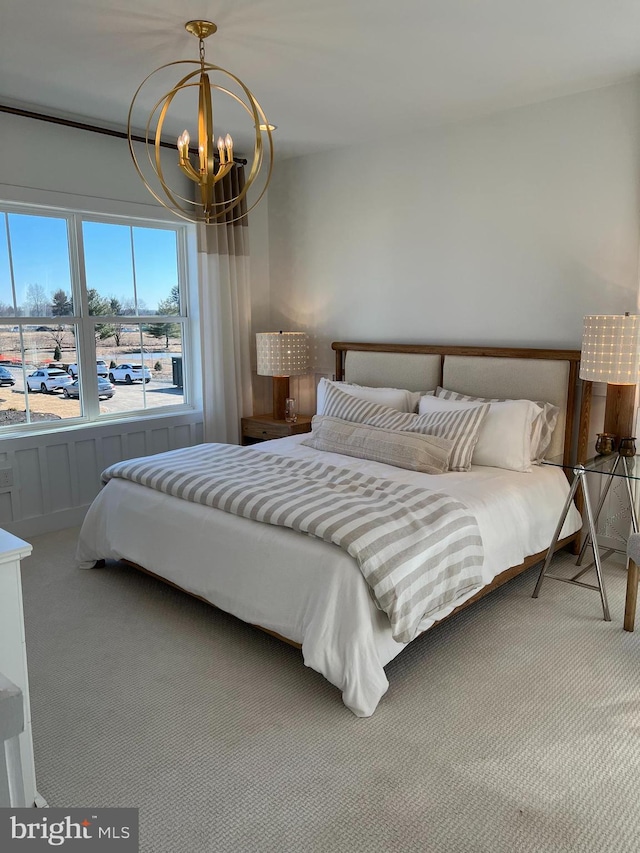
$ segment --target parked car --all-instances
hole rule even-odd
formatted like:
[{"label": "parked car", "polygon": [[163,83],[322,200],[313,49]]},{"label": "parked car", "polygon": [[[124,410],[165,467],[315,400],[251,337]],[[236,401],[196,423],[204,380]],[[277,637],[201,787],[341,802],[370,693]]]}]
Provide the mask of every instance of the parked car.
[{"label": "parked car", "polygon": [[10,371],[4,366],[0,366],[0,387],[5,385],[14,386],[15,382],[14,378]]},{"label": "parked car", "polygon": [[[97,369],[97,373],[99,377],[107,378],[109,370],[107,363],[101,359],[97,359],[96,362]],[[77,378],[78,374],[78,367],[77,363],[73,363],[68,366],[67,371],[73,379]]]},{"label": "parked car", "polygon": [[149,369],[140,364],[120,364],[113,368],[109,372],[109,378],[111,382],[123,381],[130,385],[134,381],[144,381],[145,384],[151,380],[151,373]]},{"label": "parked car", "polygon": [[70,376],[63,370],[58,368],[39,368],[31,374],[27,376],[27,386],[29,391],[39,390],[45,392],[59,390],[71,384],[72,380]]},{"label": "parked car", "polygon": [[[109,381],[109,380],[102,377],[98,377],[98,399],[110,399],[115,394],[115,388]],[[77,379],[63,389],[63,395],[67,398],[79,398],[80,392],[80,384],[78,379]]]}]

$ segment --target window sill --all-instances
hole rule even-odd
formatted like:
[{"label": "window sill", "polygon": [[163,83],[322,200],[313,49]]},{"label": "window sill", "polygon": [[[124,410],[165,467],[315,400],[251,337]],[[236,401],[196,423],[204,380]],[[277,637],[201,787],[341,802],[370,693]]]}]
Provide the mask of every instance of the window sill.
[{"label": "window sill", "polygon": [[152,413],[133,412],[130,414],[106,415],[96,420],[76,419],[49,421],[19,425],[14,428],[3,428],[0,432],[0,440],[12,440],[33,438],[40,436],[60,435],[79,431],[100,430],[106,428],[110,431],[119,425],[127,426],[133,424],[141,424],[153,421],[160,421],[172,418],[183,418],[190,421],[203,419],[202,408],[186,405],[177,407],[154,409]]}]

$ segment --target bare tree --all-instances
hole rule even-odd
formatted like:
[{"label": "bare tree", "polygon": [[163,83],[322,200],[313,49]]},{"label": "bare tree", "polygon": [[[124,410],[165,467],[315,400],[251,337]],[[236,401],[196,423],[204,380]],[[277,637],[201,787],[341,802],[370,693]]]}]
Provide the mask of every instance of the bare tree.
[{"label": "bare tree", "polygon": [[66,328],[60,325],[57,326],[57,327],[48,331],[48,335],[53,341],[58,349],[62,350],[65,340],[67,332]]},{"label": "bare tree", "polygon": [[124,299],[121,303],[122,309],[121,313],[125,316],[130,316],[132,317],[136,315],[136,306],[137,308],[137,314],[142,315],[155,313],[154,311],[150,310],[142,298],[138,298],[137,303],[132,299]]},{"label": "bare tree", "polygon": [[27,286],[26,293],[26,299],[28,311],[28,315],[36,317],[41,316],[50,316],[51,312],[51,308],[50,301],[44,288],[39,283],[32,283]]}]

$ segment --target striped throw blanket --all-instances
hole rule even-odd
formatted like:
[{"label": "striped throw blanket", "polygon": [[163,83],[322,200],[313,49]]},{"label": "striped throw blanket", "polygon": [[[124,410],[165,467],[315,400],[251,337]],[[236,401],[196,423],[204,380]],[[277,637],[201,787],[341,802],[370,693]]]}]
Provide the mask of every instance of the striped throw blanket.
[{"label": "striped throw blanket", "polygon": [[113,464],[102,473],[103,482],[120,477],[180,498],[265,523],[287,527],[340,546],[354,557],[372,592],[377,606],[389,616],[394,639],[405,644],[414,638],[423,618],[442,609],[460,596],[481,586],[482,542],[477,523],[464,505],[447,495],[411,485],[373,477],[313,460],[299,460],[232,445],[207,444]]}]

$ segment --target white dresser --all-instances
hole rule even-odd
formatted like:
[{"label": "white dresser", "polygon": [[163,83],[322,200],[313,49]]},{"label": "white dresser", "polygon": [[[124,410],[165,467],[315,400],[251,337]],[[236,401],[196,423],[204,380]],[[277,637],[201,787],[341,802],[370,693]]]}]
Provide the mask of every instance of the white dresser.
[{"label": "white dresser", "polygon": [[36,799],[36,785],[31,726],[31,719],[23,608],[20,561],[32,553],[32,545],[5,531],[0,529],[0,672],[21,689],[23,694],[25,727],[19,738],[24,790],[24,805],[33,806]]}]

